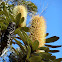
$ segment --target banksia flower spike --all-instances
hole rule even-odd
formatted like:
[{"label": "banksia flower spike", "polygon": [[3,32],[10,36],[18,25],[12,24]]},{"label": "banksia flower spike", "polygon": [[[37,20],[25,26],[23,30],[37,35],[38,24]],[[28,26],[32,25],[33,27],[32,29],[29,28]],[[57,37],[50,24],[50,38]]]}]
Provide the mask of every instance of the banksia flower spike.
[{"label": "banksia flower spike", "polygon": [[35,15],[37,16],[33,16],[32,19],[32,20],[30,28],[30,35],[29,36],[33,42],[36,40],[40,41],[39,42],[39,47],[41,47],[45,46],[45,38],[46,34],[45,36],[46,32],[46,27],[45,18],[44,20],[43,16]]},{"label": "banksia flower spike", "polygon": [[17,5],[19,6],[15,6],[13,10],[14,17],[16,18],[16,17],[20,12],[21,14],[21,18],[24,17],[24,22],[18,26],[22,27],[26,26],[26,22],[27,16],[27,11],[26,7],[22,5]]}]

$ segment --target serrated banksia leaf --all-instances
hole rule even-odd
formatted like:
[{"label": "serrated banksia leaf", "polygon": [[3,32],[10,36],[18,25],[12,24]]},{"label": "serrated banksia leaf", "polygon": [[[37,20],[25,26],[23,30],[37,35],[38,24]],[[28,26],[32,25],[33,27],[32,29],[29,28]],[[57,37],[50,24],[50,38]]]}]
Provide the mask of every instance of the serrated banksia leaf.
[{"label": "serrated banksia leaf", "polygon": [[39,47],[41,47],[45,46],[45,38],[46,34],[45,36],[46,32],[46,27],[45,18],[44,20],[43,16],[35,15],[37,16],[33,16],[32,19],[32,20],[30,28],[30,35],[29,36],[33,42],[36,40],[40,41],[39,42]]},{"label": "serrated banksia leaf", "polygon": [[22,27],[25,27],[26,25],[27,14],[27,10],[25,6],[21,5],[17,5],[19,6],[15,6],[13,10],[14,18],[16,18],[16,17],[20,12],[21,14],[21,18],[24,17],[24,21],[18,26]]}]

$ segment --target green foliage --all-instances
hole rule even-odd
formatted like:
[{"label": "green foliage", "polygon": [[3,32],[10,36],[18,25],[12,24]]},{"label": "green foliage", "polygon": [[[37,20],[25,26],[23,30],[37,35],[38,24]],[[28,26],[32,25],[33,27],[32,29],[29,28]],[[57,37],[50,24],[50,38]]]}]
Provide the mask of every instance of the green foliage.
[{"label": "green foliage", "polygon": [[16,24],[17,27],[21,19],[21,13],[20,13],[16,16],[15,20]]},{"label": "green foliage", "polygon": [[[40,48],[38,48],[39,42],[37,40],[34,42],[31,41],[28,36],[24,30],[20,30],[19,28],[18,29],[16,29],[15,33],[19,35],[19,37],[17,37],[18,39],[23,40],[24,43],[24,45],[21,46],[22,43],[16,40],[15,40],[20,47],[20,48],[18,52],[21,53],[21,54],[24,53],[23,55],[22,58],[18,54],[16,56],[18,56],[19,58],[16,60],[15,61],[17,61],[20,60],[20,62],[35,62],[36,61],[36,62],[54,62],[57,61],[58,62],[58,61],[61,62],[62,61],[62,59],[56,59],[56,57],[55,56],[52,56],[52,54],[51,53],[59,52],[59,50],[49,50],[49,48],[48,45],[46,45],[47,47],[40,47]],[[45,52],[36,52],[37,50],[44,50]],[[11,56],[10,58],[12,62],[12,60],[14,60],[13,58],[15,58],[14,56],[12,59],[11,58],[12,56],[11,55],[15,54],[13,53],[10,55]],[[57,37],[54,37],[55,38],[54,41],[56,41],[57,40]],[[49,42],[52,42],[52,40],[50,40],[51,38],[48,38],[50,41]],[[59,46],[56,46],[56,47],[59,47]],[[22,49],[24,49],[23,51]],[[19,52],[20,50],[21,52]],[[22,47],[24,47],[22,48]],[[59,60],[57,61],[57,60]],[[60,46],[61,47],[61,46]],[[17,51],[17,50],[16,51]],[[21,58],[21,59],[20,59]]]},{"label": "green foliage", "polygon": [[33,51],[37,50],[37,49],[39,45],[39,44],[38,40],[37,40],[33,42]]},{"label": "green foliage", "polygon": [[27,56],[26,58],[28,61],[30,56],[31,50],[30,46],[27,46]]},{"label": "green foliage", "polygon": [[54,36],[46,39],[46,43],[49,43],[57,41],[59,38],[59,37]]},{"label": "green foliage", "polygon": [[23,53],[25,53],[25,50],[21,43],[22,42],[17,41],[19,40],[14,39],[20,47]]},{"label": "green foliage", "polygon": [[42,62],[41,58],[42,60],[41,56],[34,56],[30,58],[29,61],[32,62]]},{"label": "green foliage", "polygon": [[61,62],[62,60],[62,58],[61,58],[54,60],[54,62]]},{"label": "green foliage", "polygon": [[0,22],[0,26],[1,30],[4,30],[8,27],[2,22]]},{"label": "green foliage", "polygon": [[22,1],[21,5],[22,4],[23,4],[27,6],[28,10],[28,12],[34,13],[35,12],[36,14],[37,10],[37,6],[33,3],[30,1]]},{"label": "green foliage", "polygon": [[12,21],[13,23],[14,19],[14,18],[12,14],[9,10],[7,6],[11,7],[9,5],[4,2],[1,2],[0,7],[0,27],[3,33],[3,30],[7,29],[7,27],[10,21],[11,22]]},{"label": "green foliage", "polygon": [[46,33],[46,36],[50,35],[48,34],[50,33]]},{"label": "green foliage", "polygon": [[49,45],[46,44],[44,45],[52,48],[55,48],[62,47],[62,45],[57,46]]},{"label": "green foliage", "polygon": [[[17,1],[17,5],[22,5],[26,6],[29,13],[35,14],[37,11],[37,7],[33,2],[24,0],[15,0],[13,1],[11,0],[12,4],[7,8],[11,11],[9,12],[13,12],[10,10],[10,6],[13,10],[13,8],[16,4]],[[5,2],[8,3],[10,1],[6,0]]]},{"label": "green foliage", "polygon": [[26,32],[29,32],[29,27],[20,27],[20,30],[22,30]]}]

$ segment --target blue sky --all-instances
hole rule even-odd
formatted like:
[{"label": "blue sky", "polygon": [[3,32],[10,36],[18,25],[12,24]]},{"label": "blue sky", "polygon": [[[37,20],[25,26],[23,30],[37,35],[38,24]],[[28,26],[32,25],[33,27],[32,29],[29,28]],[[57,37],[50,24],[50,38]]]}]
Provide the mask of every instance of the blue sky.
[{"label": "blue sky", "polygon": [[[57,41],[53,43],[49,43],[52,45],[62,45],[62,0],[34,0],[36,1],[32,0],[31,1],[37,5],[38,9],[38,14],[40,14],[42,10],[42,7],[44,10],[46,6],[47,8],[41,15],[42,17],[43,15],[46,21],[47,28],[46,32],[50,34],[49,35],[48,37],[55,36],[57,36],[61,38]],[[61,51],[57,53],[53,53],[54,56],[55,54],[56,58],[62,58],[62,47],[56,49],[60,50]],[[47,5],[48,3],[48,7]],[[51,47],[50,49],[52,49]]]}]

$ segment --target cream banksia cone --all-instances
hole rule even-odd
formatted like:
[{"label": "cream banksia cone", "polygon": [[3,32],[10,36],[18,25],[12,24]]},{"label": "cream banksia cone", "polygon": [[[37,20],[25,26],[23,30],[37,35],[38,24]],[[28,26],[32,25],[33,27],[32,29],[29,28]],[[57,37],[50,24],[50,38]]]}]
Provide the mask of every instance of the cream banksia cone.
[{"label": "cream banksia cone", "polygon": [[21,5],[17,5],[19,6],[15,6],[13,10],[13,14],[15,19],[16,17],[20,12],[21,14],[21,18],[24,17],[24,22],[18,26],[23,27],[27,26],[26,25],[27,14],[27,10],[25,6]]},{"label": "cream banksia cone", "polygon": [[46,32],[46,27],[45,18],[44,20],[43,16],[35,15],[37,16],[34,16],[33,15],[31,24],[30,29],[30,36],[29,34],[30,39],[34,42],[36,40],[40,41],[39,42],[39,47],[41,47],[45,46],[45,38],[46,34],[45,36]]}]

